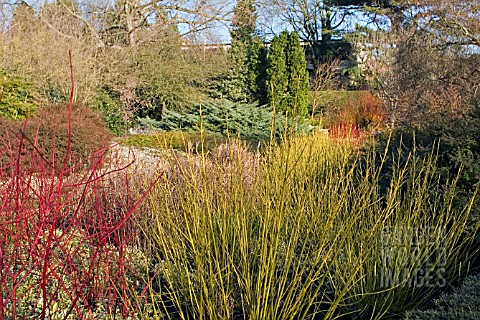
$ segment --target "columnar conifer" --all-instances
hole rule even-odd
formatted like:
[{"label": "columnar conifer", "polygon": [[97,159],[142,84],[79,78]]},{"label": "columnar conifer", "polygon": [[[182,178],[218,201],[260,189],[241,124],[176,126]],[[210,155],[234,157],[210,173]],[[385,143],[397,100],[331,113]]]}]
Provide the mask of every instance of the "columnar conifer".
[{"label": "columnar conifer", "polygon": [[283,112],[288,111],[297,115],[303,116],[307,113],[308,101],[309,81],[304,52],[300,45],[299,37],[297,33],[290,33],[284,30],[279,36],[275,36],[272,42],[268,53],[267,80],[267,96],[269,104],[274,107],[279,112]]},{"label": "columnar conifer", "polygon": [[309,81],[308,71],[306,69],[306,63],[305,54],[300,45],[300,40],[298,35],[296,32],[292,32],[288,38],[288,43],[286,51],[288,80],[289,106],[295,111],[297,115],[303,116],[307,114],[308,110],[308,103]]},{"label": "columnar conifer", "polygon": [[268,52],[267,61],[268,59],[266,72],[267,76],[267,97],[269,104],[275,108],[277,112],[282,112],[288,110],[288,81],[287,64],[285,51],[288,40],[288,31],[283,31],[279,36],[275,36],[272,41]]}]

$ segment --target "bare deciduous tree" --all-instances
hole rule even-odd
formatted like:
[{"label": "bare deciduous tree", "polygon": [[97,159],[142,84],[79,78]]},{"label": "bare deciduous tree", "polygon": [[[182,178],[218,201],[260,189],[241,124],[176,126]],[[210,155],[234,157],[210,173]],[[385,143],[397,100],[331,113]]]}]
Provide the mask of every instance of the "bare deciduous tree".
[{"label": "bare deciduous tree", "polygon": [[411,21],[408,33],[397,35],[394,58],[389,76],[384,84],[384,92],[388,98],[391,123],[410,126],[415,129],[429,125],[441,127],[448,126],[456,119],[460,121],[478,105],[480,80],[480,38],[479,1],[466,2],[457,0],[453,1],[441,1],[422,0],[417,3],[417,13]]},{"label": "bare deciduous tree", "polygon": [[[134,46],[141,42],[147,42],[151,39],[139,37],[139,35],[153,34],[155,30],[161,30],[165,28],[172,28],[177,29],[180,35],[184,35],[199,32],[214,27],[220,23],[225,23],[231,18],[232,5],[229,1],[209,0],[186,0],[164,1],[119,0],[115,2],[113,6],[108,2],[100,0],[87,0],[83,2],[60,0],[53,3],[43,4],[32,1],[22,2],[22,5],[28,5],[35,13],[36,17],[55,32],[66,37],[78,37],[68,29],[67,24],[60,22],[53,12],[61,12],[63,18],[69,16],[73,25],[82,25],[82,32],[88,32],[98,48],[123,44]],[[9,5],[9,10],[3,8],[9,4],[6,2],[0,2],[0,8],[4,17],[7,11],[15,11],[15,5]],[[122,38],[124,43],[114,42],[111,38],[118,39]],[[11,19],[7,19],[2,22],[7,25]]]},{"label": "bare deciduous tree", "polygon": [[328,96],[328,91],[337,89],[339,81],[338,80],[338,69],[340,63],[338,59],[334,59],[334,60],[320,64],[317,68],[313,83],[312,102],[312,112],[311,114],[312,120],[320,107],[320,102],[325,100],[325,97]]}]

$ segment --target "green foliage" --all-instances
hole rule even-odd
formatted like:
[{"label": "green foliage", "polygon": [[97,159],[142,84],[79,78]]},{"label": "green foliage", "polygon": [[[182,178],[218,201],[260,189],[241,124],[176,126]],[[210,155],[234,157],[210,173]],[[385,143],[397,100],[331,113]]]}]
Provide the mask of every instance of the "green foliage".
[{"label": "green foliage", "polygon": [[238,41],[233,41],[232,46],[229,52],[229,57],[230,65],[226,72],[211,79],[208,91],[209,96],[215,99],[225,99],[234,102],[249,102],[251,98],[249,87],[249,66],[248,62],[249,58],[248,54],[249,50],[249,45],[246,43]]},{"label": "green foliage", "polygon": [[258,86],[259,78],[263,77],[262,68],[262,63],[265,63],[261,40],[255,35],[256,25],[256,15],[253,1],[249,0],[239,0],[234,10],[231,33],[232,39],[232,45],[230,51],[230,67],[226,73],[215,80],[211,88],[211,97],[216,98],[227,99],[234,102],[251,102],[255,100],[262,101],[262,88]]},{"label": "green foliage", "polygon": [[[175,111],[167,109],[164,114],[161,120],[143,119],[140,121],[145,126],[167,131],[173,130],[198,131],[202,128],[207,131],[213,133],[219,133],[223,135],[239,136],[241,139],[251,141],[270,141],[273,117],[271,110],[255,105],[237,104],[229,102],[210,102],[182,112]],[[284,132],[285,121],[289,121],[292,125],[291,119],[287,120],[285,116],[279,115],[275,117],[275,137],[280,138]],[[298,118],[293,121],[297,132],[302,133],[309,132],[309,125]]]},{"label": "green foliage", "polygon": [[98,111],[102,116],[103,119],[106,123],[109,129],[113,134],[118,136],[124,133],[127,128],[127,121],[125,111],[125,107],[120,99],[120,95],[112,89],[108,87],[103,87],[100,91],[96,99],[96,102],[94,106],[94,110]]},{"label": "green foliage", "polygon": [[266,72],[267,76],[267,96],[269,104],[275,107],[278,112],[289,112],[299,116],[305,116],[308,111],[308,107],[309,77],[306,68],[305,54],[300,45],[300,41],[297,33],[293,32],[283,31],[278,37],[274,37],[271,44],[268,55],[268,64]]},{"label": "green foliage", "polygon": [[238,0],[235,8],[233,13],[234,13],[232,20],[232,31],[231,29],[232,42],[239,42],[246,43],[250,42],[255,33],[256,29],[256,20],[257,16],[255,11],[254,2],[253,0]]},{"label": "green foliage", "polygon": [[267,56],[267,68],[266,72],[267,78],[267,82],[266,86],[267,92],[267,99],[270,106],[274,107],[277,112],[283,112],[289,110],[288,91],[289,80],[288,76],[286,56],[285,52],[288,40],[288,31],[283,31],[279,36],[275,36],[272,41]]},{"label": "green foliage", "polygon": [[336,90],[323,90],[321,91],[311,92],[312,95],[317,95],[318,103],[318,107],[317,112],[320,113],[336,112],[344,109],[348,107],[350,101],[354,101],[360,98],[365,91]]},{"label": "green foliage", "polygon": [[308,111],[308,106],[309,102],[308,95],[310,87],[308,71],[306,69],[306,63],[304,50],[301,48],[299,36],[295,31],[288,35],[288,42],[286,55],[288,80],[289,106],[293,109],[294,113],[300,116],[305,116]]},{"label": "green foliage", "polygon": [[0,117],[3,117],[11,119],[22,119],[29,115],[34,111],[36,107],[32,85],[21,79],[10,75],[0,70]]},{"label": "green foliage", "polygon": [[[121,124],[121,117],[122,111],[119,102],[123,103],[123,115],[124,121],[127,125],[138,116],[144,117],[148,116],[154,119],[160,119],[164,109],[180,110],[191,106],[196,101],[200,101],[204,98],[211,79],[216,79],[228,69],[227,62],[227,54],[221,49],[206,49],[199,46],[182,44],[182,39],[176,31],[167,28],[146,42],[140,42],[135,46],[116,53],[116,59],[112,59],[107,81],[102,81],[97,89],[96,95],[97,99],[93,104],[98,104],[100,100],[105,100],[102,108],[109,109],[111,120],[106,119],[110,124],[116,123]],[[105,93],[111,97],[106,98]]]},{"label": "green foliage", "polygon": [[266,98],[267,91],[266,90],[266,84],[267,50],[263,45],[259,37],[254,37],[249,47],[248,58],[248,80],[249,90],[251,95],[253,99],[257,101],[261,104],[267,103]]},{"label": "green foliage", "polygon": [[131,67],[132,74],[136,77],[133,91],[135,98],[132,108],[138,111],[140,115],[149,116],[153,118],[160,118],[164,107],[175,109],[179,109],[188,105],[195,95],[194,87],[187,85],[192,82],[190,76],[185,72],[186,65],[181,63],[177,58],[181,53],[181,49],[179,45],[171,41],[162,40],[154,46],[147,44],[141,46],[135,50]]},{"label": "green foliage", "polygon": [[467,320],[480,319],[480,275],[477,275],[468,277],[464,280],[462,286],[453,293],[445,295],[435,300],[435,308],[427,310],[422,310],[408,311],[406,314],[406,320],[451,320],[455,319],[462,320]]},{"label": "green foliage", "polygon": [[266,57],[266,50],[263,46],[261,40],[257,36],[253,36],[244,41],[236,40],[232,42],[232,46],[229,53],[230,67],[225,73],[214,78],[209,86],[209,96],[216,99],[226,99],[235,102],[250,103],[254,101],[265,102],[265,79]]}]

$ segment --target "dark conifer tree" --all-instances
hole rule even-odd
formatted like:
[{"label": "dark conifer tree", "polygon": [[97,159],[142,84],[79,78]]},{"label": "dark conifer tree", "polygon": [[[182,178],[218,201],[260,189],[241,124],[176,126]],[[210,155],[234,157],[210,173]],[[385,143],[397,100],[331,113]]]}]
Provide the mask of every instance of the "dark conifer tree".
[{"label": "dark conifer tree", "polygon": [[305,116],[308,111],[308,93],[310,88],[308,72],[306,68],[306,62],[304,50],[300,45],[300,40],[298,35],[295,31],[288,35],[288,41],[286,51],[286,55],[288,79],[289,106],[298,116]]},{"label": "dark conifer tree", "polygon": [[289,105],[288,84],[289,80],[287,68],[286,49],[288,42],[289,35],[288,31],[283,31],[279,36],[275,36],[272,41],[268,52],[267,61],[268,59],[266,72],[267,76],[266,86],[267,92],[267,99],[269,104],[276,109],[277,112],[283,112],[289,110]]}]

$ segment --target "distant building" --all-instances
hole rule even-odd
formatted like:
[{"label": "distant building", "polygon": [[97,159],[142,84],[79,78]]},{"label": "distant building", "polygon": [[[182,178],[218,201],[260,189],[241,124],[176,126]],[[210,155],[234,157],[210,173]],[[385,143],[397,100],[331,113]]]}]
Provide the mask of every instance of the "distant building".
[{"label": "distant building", "polygon": [[[341,81],[346,87],[350,82],[348,70],[349,69],[357,64],[357,59],[352,44],[343,40],[332,40],[326,49],[331,57],[338,60],[339,62],[337,70],[341,78]],[[201,49],[205,53],[211,50],[217,50],[222,49],[227,52],[231,47],[231,43],[207,44],[192,44],[187,40],[182,41],[182,50]],[[301,41],[300,45],[304,48],[306,61],[306,67],[312,80],[315,76],[315,65],[312,52],[312,47],[310,46],[310,42],[305,41]],[[267,42],[263,44],[267,49],[271,44]]]}]

